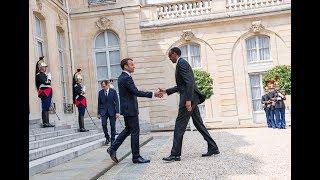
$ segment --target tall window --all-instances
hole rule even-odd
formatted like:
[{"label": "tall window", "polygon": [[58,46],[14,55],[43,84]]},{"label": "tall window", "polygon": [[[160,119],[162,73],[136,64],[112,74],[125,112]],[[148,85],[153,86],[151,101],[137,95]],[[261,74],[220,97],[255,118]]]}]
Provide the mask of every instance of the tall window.
[{"label": "tall window", "polygon": [[122,71],[120,64],[120,54],[119,39],[116,34],[110,31],[106,31],[101,33],[96,37],[94,47],[95,58],[96,62],[97,82],[97,89],[100,90],[100,81],[112,78],[114,81],[114,86],[118,93],[118,87],[117,80]]},{"label": "tall window", "polygon": [[60,67],[60,75],[61,81],[62,93],[63,103],[66,104],[67,102],[67,94],[65,74],[64,51],[64,39],[63,32],[61,32],[57,31],[58,48],[58,52]]},{"label": "tall window", "polygon": [[270,60],[270,38],[267,36],[261,35],[263,36],[254,36],[247,39],[246,40],[246,44],[247,58],[248,62],[258,61],[263,60]]},{"label": "tall window", "polygon": [[181,53],[181,57],[188,61],[192,68],[199,68],[201,67],[200,52],[200,45],[196,44],[188,44],[180,47]]},{"label": "tall window", "polygon": [[[193,43],[189,44],[187,44],[180,47],[179,47],[181,51],[181,57],[188,61],[191,67],[194,68],[201,68],[200,48],[200,45]],[[203,104],[199,104],[201,105],[198,105],[201,116],[203,119],[205,116],[205,105]]]},{"label": "tall window", "polygon": [[45,52],[44,51],[44,38],[43,21],[41,19],[36,16],[34,16],[35,18],[35,34],[36,46],[37,54],[38,58],[35,59],[39,59],[39,57],[43,56],[44,56]]},{"label": "tall window", "polygon": [[259,111],[263,110],[261,102],[262,95],[264,94],[263,82],[262,81],[263,74],[251,74],[250,76],[249,74],[251,90],[252,100],[253,110],[255,111]]}]

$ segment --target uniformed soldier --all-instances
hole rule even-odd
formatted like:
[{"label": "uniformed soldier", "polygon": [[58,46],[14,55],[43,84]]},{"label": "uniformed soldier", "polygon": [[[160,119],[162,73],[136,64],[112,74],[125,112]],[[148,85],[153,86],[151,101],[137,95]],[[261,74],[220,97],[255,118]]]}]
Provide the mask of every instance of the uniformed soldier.
[{"label": "uniformed soldier", "polygon": [[47,127],[54,127],[54,125],[50,124],[49,121],[49,109],[51,104],[52,94],[51,79],[51,75],[48,71],[48,73],[46,73],[47,69],[47,65],[44,60],[44,56],[41,56],[36,64],[36,75],[35,77],[36,87],[38,91],[38,97],[41,98],[42,110],[42,127],[46,128]]},{"label": "uniformed soldier", "polygon": [[85,91],[85,87],[82,83],[83,79],[81,73],[81,69],[77,69],[77,72],[74,74],[73,79],[73,101],[76,106],[77,106],[79,114],[78,117],[79,127],[79,131],[81,132],[85,132],[90,131],[84,128],[84,118],[85,110],[87,106],[87,102],[85,96],[84,97]]}]

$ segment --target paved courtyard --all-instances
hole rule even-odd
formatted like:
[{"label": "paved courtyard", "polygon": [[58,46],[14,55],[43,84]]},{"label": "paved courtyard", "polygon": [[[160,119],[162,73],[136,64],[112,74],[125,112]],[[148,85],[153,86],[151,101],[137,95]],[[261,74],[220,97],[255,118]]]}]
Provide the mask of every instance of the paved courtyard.
[{"label": "paved courtyard", "polygon": [[140,149],[140,153],[144,157],[150,158],[151,164],[133,164],[131,161],[131,156],[129,156],[105,173],[99,180],[108,179],[188,179],[291,179],[291,128],[283,129],[257,128],[226,129],[210,130],[210,133],[218,145],[221,153],[217,156],[205,157],[201,157],[201,154],[206,152],[207,145],[198,131],[186,131],[184,137],[181,161],[168,163],[162,161],[162,158],[169,155],[171,149],[173,132],[152,133],[154,139]]}]

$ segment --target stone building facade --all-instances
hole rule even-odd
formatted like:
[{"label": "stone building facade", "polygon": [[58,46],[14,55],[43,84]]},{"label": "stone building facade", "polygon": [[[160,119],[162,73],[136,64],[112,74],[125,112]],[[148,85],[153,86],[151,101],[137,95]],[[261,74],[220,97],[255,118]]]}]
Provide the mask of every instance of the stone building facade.
[{"label": "stone building facade", "polygon": [[[154,91],[158,87],[168,88],[175,85],[174,71],[175,67],[167,57],[168,52],[171,47],[177,46],[182,49],[182,56],[187,59],[193,68],[201,68],[210,73],[213,78],[213,84],[214,95],[199,107],[207,127],[237,127],[243,125],[252,125],[266,123],[264,112],[261,108],[260,99],[263,93],[262,82],[262,74],[276,65],[291,65],[291,0],[285,0],[194,0],[187,1],[177,0],[173,1],[127,0],[30,0],[29,42],[30,48],[29,62],[30,76],[29,86],[30,90],[30,119],[41,118],[40,101],[37,97],[34,82],[35,63],[40,54],[46,55],[53,81],[52,83],[54,92],[53,99],[57,112],[60,116],[61,121],[55,119],[55,115],[51,114],[51,119],[55,120],[56,124],[76,124],[76,111],[72,107],[72,93],[71,89],[72,75],[76,69],[81,66],[87,91],[88,109],[91,115],[97,115],[97,95],[100,80],[113,78],[117,88],[117,77],[121,73],[120,60],[126,57],[131,57],[135,61],[136,69],[133,76],[138,89]],[[138,98],[140,109],[140,123],[149,127],[153,130],[172,129],[177,115],[178,94],[158,99]],[[287,122],[290,122],[290,96],[287,94]]]}]

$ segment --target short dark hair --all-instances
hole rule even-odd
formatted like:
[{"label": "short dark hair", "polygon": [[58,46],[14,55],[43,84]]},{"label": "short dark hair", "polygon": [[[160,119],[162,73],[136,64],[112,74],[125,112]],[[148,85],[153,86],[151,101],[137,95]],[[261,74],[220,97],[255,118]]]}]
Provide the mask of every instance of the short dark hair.
[{"label": "short dark hair", "polygon": [[103,80],[103,82],[102,80],[100,84],[102,85],[102,83],[105,83],[107,86],[109,83],[109,81],[107,80]]},{"label": "short dark hair", "polygon": [[170,51],[175,53],[179,56],[181,56],[181,51],[178,47],[174,47],[170,49]]},{"label": "short dark hair", "polygon": [[133,60],[130,58],[124,58],[126,59],[122,59],[121,62],[121,66],[122,70],[124,70],[124,66],[127,65],[129,60]]}]

